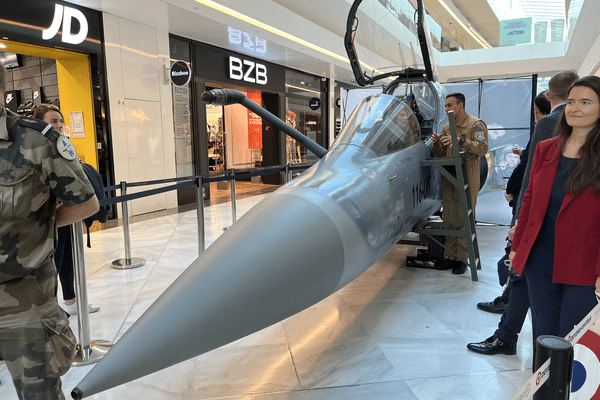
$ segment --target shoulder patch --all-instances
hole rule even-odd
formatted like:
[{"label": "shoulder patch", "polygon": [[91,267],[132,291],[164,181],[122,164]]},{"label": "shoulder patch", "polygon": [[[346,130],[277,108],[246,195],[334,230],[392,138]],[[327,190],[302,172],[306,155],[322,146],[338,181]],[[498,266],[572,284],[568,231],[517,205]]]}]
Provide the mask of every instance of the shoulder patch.
[{"label": "shoulder patch", "polygon": [[45,135],[47,132],[53,130],[52,126],[47,123],[43,121],[31,118],[19,118],[17,121],[18,124],[22,126],[34,129],[40,132]]},{"label": "shoulder patch", "polygon": [[74,146],[66,136],[60,135],[56,142],[56,146],[59,153],[63,158],[69,161],[74,160],[77,156],[76,150]]},{"label": "shoulder patch", "polygon": [[21,117],[16,121],[18,125],[36,130],[40,132],[48,139],[55,144],[58,152],[60,156],[69,161],[74,160],[77,156],[76,150],[73,144],[67,137],[62,135],[49,124],[41,120],[30,118],[25,118]]},{"label": "shoulder patch", "polygon": [[476,123],[473,128],[473,131],[476,132],[484,132],[485,130],[484,126],[482,124]]}]

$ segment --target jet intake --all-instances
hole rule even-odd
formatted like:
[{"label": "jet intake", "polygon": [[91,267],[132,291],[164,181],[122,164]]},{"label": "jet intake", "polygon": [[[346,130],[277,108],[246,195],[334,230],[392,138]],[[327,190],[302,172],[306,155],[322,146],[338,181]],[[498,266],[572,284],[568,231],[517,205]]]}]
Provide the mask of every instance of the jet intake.
[{"label": "jet intake", "polygon": [[232,104],[241,103],[246,97],[244,93],[232,90],[226,89],[216,89],[211,91],[207,91],[202,94],[201,99],[204,103],[208,104],[217,105],[230,105]]}]

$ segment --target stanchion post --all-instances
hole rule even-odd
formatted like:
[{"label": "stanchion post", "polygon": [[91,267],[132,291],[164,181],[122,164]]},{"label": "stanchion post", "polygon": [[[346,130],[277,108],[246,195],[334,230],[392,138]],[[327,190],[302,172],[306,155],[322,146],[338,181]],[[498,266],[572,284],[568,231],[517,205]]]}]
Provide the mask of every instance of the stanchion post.
[{"label": "stanchion post", "polygon": [[84,253],[82,220],[71,225],[73,260],[73,265],[75,277],[76,298],[78,314],[77,315],[79,338],[79,345],[78,352],[73,363],[74,366],[86,365],[97,362],[113,346],[113,343],[105,340],[90,340],[89,314]]},{"label": "stanchion post", "polygon": [[237,218],[236,201],[236,193],[235,176],[235,172],[233,168],[232,167],[230,174],[232,177],[231,182],[230,180],[231,186],[231,192],[232,214],[232,224],[236,222]]},{"label": "stanchion post", "polygon": [[[123,201],[122,204],[123,228],[124,234],[124,246],[126,259],[130,259],[131,257],[130,235],[130,231],[128,209],[128,205],[126,201]],[[126,182],[121,182],[121,194],[126,196],[127,192]]]},{"label": "stanchion post", "polygon": [[198,235],[198,255],[200,256],[205,249],[205,227],[204,218],[205,220],[204,211],[204,202],[203,185],[203,181],[202,176],[196,180],[197,186],[197,213]]},{"label": "stanchion post", "polygon": [[570,395],[570,385],[572,377],[574,353],[573,347],[569,341],[560,337],[549,335],[544,335],[537,338],[535,349],[534,371],[536,371],[550,358],[549,375],[548,379],[538,390],[533,396],[533,400],[568,400]]},{"label": "stanchion post", "polygon": [[285,175],[286,183],[290,182],[290,164],[286,164],[285,169]]},{"label": "stanchion post", "polygon": [[[127,201],[123,201],[122,204],[123,228],[124,234],[124,238],[125,258],[116,260],[112,263],[111,267],[115,269],[131,269],[140,267],[145,264],[145,260],[141,258],[131,258],[130,238],[129,221],[128,208]],[[127,194],[127,183],[123,181],[120,183],[121,187],[121,195],[124,196]]]}]

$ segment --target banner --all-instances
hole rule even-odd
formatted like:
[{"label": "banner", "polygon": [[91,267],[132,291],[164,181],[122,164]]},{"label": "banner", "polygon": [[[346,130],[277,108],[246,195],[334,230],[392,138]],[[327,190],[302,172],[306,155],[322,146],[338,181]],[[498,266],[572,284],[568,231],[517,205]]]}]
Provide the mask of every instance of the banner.
[{"label": "banner", "polygon": [[[247,110],[248,118],[248,145],[249,149],[262,149],[262,118],[256,114],[249,110]],[[254,91],[250,91],[247,93],[247,97],[258,105],[262,106],[261,92]]]}]

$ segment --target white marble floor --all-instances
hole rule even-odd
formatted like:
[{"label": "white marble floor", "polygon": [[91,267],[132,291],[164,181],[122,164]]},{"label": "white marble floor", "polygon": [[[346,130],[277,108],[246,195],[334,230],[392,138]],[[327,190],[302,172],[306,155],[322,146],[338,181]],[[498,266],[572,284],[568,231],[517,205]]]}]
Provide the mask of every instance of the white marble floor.
[{"label": "white marble floor", "polygon": [[[476,310],[476,302],[491,300],[500,293],[495,264],[503,252],[506,226],[477,226],[483,269],[479,271],[479,282],[472,282],[469,273],[456,277],[449,272],[405,267],[405,256],[415,254],[416,247],[398,244],[377,263],[349,285],[316,305],[271,327],[223,347],[135,381],[90,397],[90,399],[151,399],[338,400],[358,399],[447,400],[508,400],[529,376],[532,361],[531,322],[527,318],[518,347],[517,355],[482,356],[466,350],[466,343],[483,340],[494,333],[500,316]],[[146,266],[130,270],[117,270],[110,268],[111,261],[124,257],[122,227],[92,233],[92,249],[86,248],[86,270],[90,302],[101,307],[100,312],[90,315],[91,339],[115,342],[166,288],[197,256],[197,214],[193,211],[135,223],[131,226],[132,256],[145,258]],[[231,223],[231,204],[225,203],[206,208],[207,246]],[[92,367],[72,367],[62,380],[68,398],[71,390]],[[0,362],[0,400],[16,399],[15,393],[5,366]],[[238,218],[263,197],[257,196],[238,201]],[[73,329],[77,331],[77,317],[71,317]]]}]

